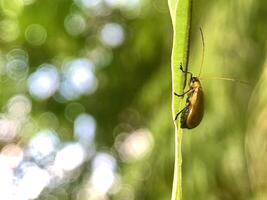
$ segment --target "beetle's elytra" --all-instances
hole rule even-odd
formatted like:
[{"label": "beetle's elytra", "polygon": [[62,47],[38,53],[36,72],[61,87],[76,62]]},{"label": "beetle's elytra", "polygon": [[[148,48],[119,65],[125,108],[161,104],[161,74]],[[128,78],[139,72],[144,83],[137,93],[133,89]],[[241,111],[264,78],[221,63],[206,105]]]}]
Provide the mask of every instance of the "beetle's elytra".
[{"label": "beetle's elytra", "polygon": [[190,89],[183,93],[184,94],[180,94],[174,93],[174,94],[179,97],[183,97],[186,93],[188,95],[185,108],[176,114],[175,121],[178,117],[181,113],[181,128],[186,128],[190,129],[194,128],[198,126],[202,120],[204,112],[204,95],[200,81],[197,77],[193,77],[192,73],[184,71],[182,67],[182,64],[180,64],[180,68],[186,75],[190,74],[189,88]]}]

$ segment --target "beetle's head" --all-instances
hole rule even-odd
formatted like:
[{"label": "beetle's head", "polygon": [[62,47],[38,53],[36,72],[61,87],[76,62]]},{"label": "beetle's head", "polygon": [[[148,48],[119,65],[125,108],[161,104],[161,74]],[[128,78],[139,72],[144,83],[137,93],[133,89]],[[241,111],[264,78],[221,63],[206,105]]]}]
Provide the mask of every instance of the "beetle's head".
[{"label": "beetle's head", "polygon": [[196,77],[192,77],[190,81],[191,82],[195,83],[193,82],[199,82],[199,79]]},{"label": "beetle's head", "polygon": [[192,77],[190,81],[190,87],[194,88],[201,87],[201,85],[200,80],[196,77]]}]

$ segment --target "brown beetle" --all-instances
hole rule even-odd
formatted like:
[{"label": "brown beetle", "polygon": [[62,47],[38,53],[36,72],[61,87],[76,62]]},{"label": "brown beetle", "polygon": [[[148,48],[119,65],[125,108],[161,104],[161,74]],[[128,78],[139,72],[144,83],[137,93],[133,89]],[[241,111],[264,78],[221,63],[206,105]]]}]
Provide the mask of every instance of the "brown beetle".
[{"label": "brown beetle", "polygon": [[180,69],[185,75],[186,77],[188,73],[190,76],[189,86],[189,90],[180,95],[176,93],[173,93],[177,96],[180,97],[184,97],[185,94],[189,95],[188,96],[186,100],[186,107],[176,114],[175,121],[181,113],[181,128],[186,128],[190,129],[194,128],[198,126],[202,120],[204,113],[204,95],[201,84],[199,78],[202,70],[204,58],[205,45],[204,40],[203,32],[201,28],[200,29],[201,37],[203,46],[202,59],[199,75],[198,77],[194,77],[192,73],[187,71],[183,71],[182,63],[180,63]]},{"label": "brown beetle", "polygon": [[[186,77],[188,73],[190,75],[189,88],[187,91],[182,94],[179,94],[175,93],[173,94],[179,97],[184,97],[185,94],[189,95],[188,96],[186,100],[186,106],[181,111],[176,114],[175,119],[176,121],[178,117],[181,113],[181,128],[185,128],[192,129],[198,126],[202,120],[203,119],[204,111],[204,95],[201,84],[199,78],[200,77],[203,65],[204,57],[205,46],[203,32],[201,28],[200,29],[201,36],[203,48],[202,57],[202,61],[199,74],[198,77],[192,76],[194,75],[190,72],[183,70],[182,63],[180,65],[180,69],[185,75]],[[221,77],[213,77],[211,78],[205,78],[208,79],[217,79],[231,81],[238,82],[244,84],[250,85],[248,82],[244,81],[237,80],[237,79]]]},{"label": "brown beetle", "polygon": [[174,94],[179,97],[183,97],[186,93],[188,95],[185,108],[176,114],[175,121],[178,117],[180,113],[181,115],[181,128],[186,128],[190,129],[194,128],[199,125],[203,117],[204,111],[204,95],[200,81],[197,77],[193,77],[192,73],[184,71],[182,67],[182,64],[180,64],[180,68],[184,74],[190,74],[189,89],[189,90],[180,95],[176,93],[174,93]]}]

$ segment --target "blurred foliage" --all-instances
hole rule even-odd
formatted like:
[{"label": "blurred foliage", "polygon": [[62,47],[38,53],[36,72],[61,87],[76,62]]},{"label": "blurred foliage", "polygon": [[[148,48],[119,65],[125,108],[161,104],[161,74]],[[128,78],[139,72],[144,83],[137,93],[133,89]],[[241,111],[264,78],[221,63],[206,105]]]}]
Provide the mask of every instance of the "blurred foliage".
[{"label": "blurred foliage", "polygon": [[[58,134],[62,145],[74,141],[74,119],[81,113],[87,113],[95,119],[97,126],[93,145],[95,149],[86,161],[74,171],[72,175],[67,174],[62,183],[45,189],[38,198],[49,200],[84,199],[149,200],[170,200],[172,184],[174,149],[174,132],[171,114],[171,85],[170,62],[172,31],[167,1],[157,0],[124,1],[114,0],[77,1],[65,0],[0,0],[0,104],[2,108],[1,121],[8,109],[8,103],[15,95],[22,95],[30,99],[32,106],[29,116],[31,123],[22,122],[25,126],[14,139],[1,142],[2,148],[11,143],[17,143],[25,149],[39,131],[47,128],[52,129]],[[193,22],[189,70],[198,75],[202,51],[199,27],[203,28],[206,46],[204,67],[201,77],[221,76],[249,81],[252,86],[217,80],[202,80],[205,94],[205,116],[199,127],[189,131],[185,131],[183,149],[183,194],[185,200],[214,200],[218,199],[229,200],[266,199],[266,173],[265,144],[266,136],[265,118],[266,103],[260,100],[266,96],[266,76],[262,72],[266,65],[267,2],[262,0],[254,1],[232,0],[204,1],[195,1],[193,8]],[[45,63],[49,63],[56,67],[60,75],[60,81],[64,80],[65,63],[79,58],[88,59],[94,64],[94,71],[97,81],[97,87],[88,94],[82,94],[72,98],[64,98],[58,89],[49,98],[37,99],[29,90],[31,83],[28,78]],[[93,171],[91,163],[98,152],[105,152],[113,156],[118,164],[116,171],[118,178],[117,187],[113,187],[104,197],[93,197],[88,180]],[[149,136],[153,149],[143,156],[135,158],[125,158],[120,151],[121,144],[130,135],[142,136],[145,132]],[[104,41],[101,34],[106,23],[115,23],[123,29],[122,43],[110,44]],[[27,53],[27,67],[19,65],[9,65],[9,58],[14,59],[11,52],[15,49],[20,49]],[[259,81],[257,89],[252,93],[257,81]],[[67,117],[70,111],[72,118]],[[250,97],[254,97],[250,104]]]}]

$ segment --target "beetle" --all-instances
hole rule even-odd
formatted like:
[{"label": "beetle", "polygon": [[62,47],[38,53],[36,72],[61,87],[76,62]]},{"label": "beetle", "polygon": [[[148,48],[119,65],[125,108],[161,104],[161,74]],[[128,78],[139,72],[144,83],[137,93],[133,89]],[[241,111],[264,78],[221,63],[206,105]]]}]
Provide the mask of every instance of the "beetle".
[{"label": "beetle", "polygon": [[188,96],[186,100],[186,106],[181,111],[176,114],[175,119],[176,121],[178,117],[181,113],[181,128],[185,128],[192,129],[198,126],[202,120],[203,119],[204,111],[204,94],[202,88],[201,83],[199,79],[202,69],[203,65],[204,57],[205,46],[203,32],[201,28],[200,29],[201,37],[202,41],[202,45],[203,49],[202,54],[202,60],[199,75],[198,77],[194,76],[191,72],[185,71],[183,68],[182,63],[180,63],[180,69],[185,75],[186,77],[188,73],[190,76],[189,85],[189,89],[185,92],[182,94],[173,93],[178,97],[184,97],[185,94],[189,95]]},{"label": "beetle", "polygon": [[178,117],[181,113],[181,128],[186,128],[190,129],[194,128],[198,126],[202,120],[204,113],[204,94],[202,88],[201,83],[198,77],[192,76],[194,75],[190,72],[184,71],[182,65],[181,63],[180,65],[180,69],[185,75],[190,74],[189,89],[185,92],[183,94],[179,94],[175,93],[173,94],[179,97],[184,97],[185,94],[189,95],[188,96],[186,100],[186,107],[176,114],[175,121]]},{"label": "beetle", "polygon": [[[199,125],[203,118],[204,112],[204,95],[201,83],[199,77],[200,77],[203,65],[204,59],[205,46],[203,32],[201,28],[200,29],[201,37],[202,41],[202,45],[203,49],[202,54],[202,60],[200,70],[198,77],[194,76],[193,75],[192,73],[187,71],[183,69],[182,63],[180,63],[180,70],[185,74],[186,78],[188,73],[190,75],[190,79],[188,83],[189,85],[189,89],[185,92],[182,94],[178,94],[174,92],[174,95],[178,97],[184,97],[185,94],[187,94],[186,105],[181,111],[176,114],[175,119],[176,121],[178,117],[181,113],[181,118],[180,122],[181,124],[181,128],[193,129]],[[250,85],[248,82],[235,79],[231,78],[219,77],[214,77],[209,79],[218,79],[237,82],[245,84]]]}]

